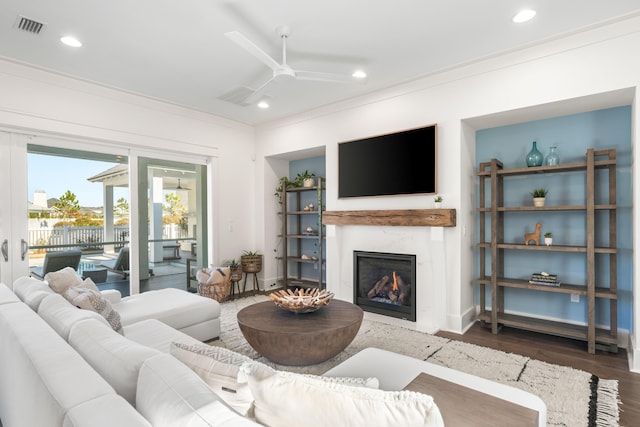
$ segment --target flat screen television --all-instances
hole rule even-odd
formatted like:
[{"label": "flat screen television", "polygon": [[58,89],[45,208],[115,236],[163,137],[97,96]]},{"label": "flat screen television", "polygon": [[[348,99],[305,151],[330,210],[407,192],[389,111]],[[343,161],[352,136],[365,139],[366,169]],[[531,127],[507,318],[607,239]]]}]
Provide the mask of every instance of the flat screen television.
[{"label": "flat screen television", "polygon": [[420,194],[437,193],[437,124],[398,132],[338,143],[338,198],[373,196]]}]

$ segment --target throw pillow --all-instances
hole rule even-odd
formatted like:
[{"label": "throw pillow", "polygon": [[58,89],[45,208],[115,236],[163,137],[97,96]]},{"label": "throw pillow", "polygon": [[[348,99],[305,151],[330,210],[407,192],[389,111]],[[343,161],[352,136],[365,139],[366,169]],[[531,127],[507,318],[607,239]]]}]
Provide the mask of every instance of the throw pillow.
[{"label": "throw pillow", "polygon": [[[242,415],[250,414],[254,399],[247,382],[247,377],[241,372],[240,367],[246,363],[253,363],[266,370],[275,371],[268,366],[240,354],[224,348],[206,345],[207,344],[190,345],[177,342],[172,342],[170,353],[189,367],[201,377],[212,389],[218,395],[230,406]],[[363,387],[378,388],[379,384],[376,378],[323,377],[301,374],[295,374],[305,376],[329,383],[346,384]]]},{"label": "throw pillow", "polygon": [[189,345],[177,342],[172,342],[170,352],[171,354],[190,368],[226,403],[235,410],[242,415],[247,415],[253,402],[253,398],[246,382],[238,382],[239,367],[244,363],[251,362],[252,359],[224,348],[206,345]]},{"label": "throw pillow", "polygon": [[65,291],[63,295],[70,303],[79,308],[96,312],[105,318],[110,325],[116,332],[123,333],[123,330],[119,313],[113,309],[109,301],[102,297],[100,292],[87,288],[76,286],[71,286]]},{"label": "throw pillow", "polygon": [[44,279],[55,292],[62,294],[64,294],[67,289],[72,286],[78,286],[88,288],[98,292],[99,290],[93,281],[89,278],[83,281],[82,279],[72,267],[66,267],[65,268],[54,272],[47,273]]},{"label": "throw pillow", "polygon": [[415,426],[436,427],[444,426],[440,412],[432,397],[424,394],[408,391],[387,391],[323,381],[317,378],[280,371],[275,371],[251,362],[243,365],[240,370],[247,376],[250,389],[254,398],[254,418],[264,426],[293,427],[303,424],[307,427],[335,426],[343,425],[347,419],[350,426],[359,427]]}]

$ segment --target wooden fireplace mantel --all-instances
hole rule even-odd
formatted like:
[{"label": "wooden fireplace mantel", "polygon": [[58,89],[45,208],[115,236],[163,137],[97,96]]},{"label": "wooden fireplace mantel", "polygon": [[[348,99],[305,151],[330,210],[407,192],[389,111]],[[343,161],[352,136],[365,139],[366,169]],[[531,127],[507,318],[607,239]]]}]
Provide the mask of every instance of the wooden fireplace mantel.
[{"label": "wooden fireplace mantel", "polygon": [[325,211],[322,215],[322,223],[326,225],[367,225],[390,226],[423,226],[454,227],[456,224],[456,209],[410,209],[408,210],[368,210],[346,211]]}]

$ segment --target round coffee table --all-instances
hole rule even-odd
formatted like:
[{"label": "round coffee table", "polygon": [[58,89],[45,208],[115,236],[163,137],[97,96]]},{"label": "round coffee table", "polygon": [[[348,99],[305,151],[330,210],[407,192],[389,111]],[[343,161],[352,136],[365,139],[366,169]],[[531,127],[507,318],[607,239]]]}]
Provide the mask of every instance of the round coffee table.
[{"label": "round coffee table", "polygon": [[280,364],[298,366],[316,364],[327,360],[341,352],[355,337],[361,325],[363,317],[363,310],[354,304],[338,300],[332,300],[328,305],[312,313],[296,314],[279,308],[271,301],[254,304],[238,311],[237,318],[240,329],[248,343],[260,354],[272,361]]}]

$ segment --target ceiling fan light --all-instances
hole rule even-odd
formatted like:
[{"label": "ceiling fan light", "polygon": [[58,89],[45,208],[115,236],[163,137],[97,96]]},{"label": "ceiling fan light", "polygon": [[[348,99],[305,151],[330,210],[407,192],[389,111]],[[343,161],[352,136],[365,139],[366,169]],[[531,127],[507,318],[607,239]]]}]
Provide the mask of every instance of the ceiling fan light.
[{"label": "ceiling fan light", "polygon": [[363,79],[367,77],[367,75],[364,71],[360,70],[357,70],[353,72],[352,77],[358,79]]},{"label": "ceiling fan light", "polygon": [[262,109],[266,109],[269,108],[270,105],[269,104],[266,100],[261,100],[257,105],[258,107]]},{"label": "ceiling fan light", "polygon": [[60,41],[64,44],[71,47],[81,47],[82,43],[76,38],[71,36],[64,36],[60,38]]},{"label": "ceiling fan light", "polygon": [[519,12],[513,17],[512,21],[515,23],[523,23],[528,21],[532,19],[536,15],[536,11],[531,9],[526,9]]}]

